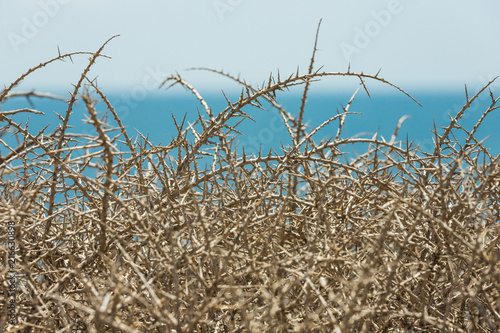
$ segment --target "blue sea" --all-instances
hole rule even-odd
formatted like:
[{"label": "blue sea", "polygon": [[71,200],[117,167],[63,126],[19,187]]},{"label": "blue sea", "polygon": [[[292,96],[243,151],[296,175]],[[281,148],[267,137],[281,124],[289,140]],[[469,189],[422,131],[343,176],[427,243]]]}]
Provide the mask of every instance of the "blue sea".
[{"label": "blue sea", "polygon": [[[455,116],[466,102],[465,93],[425,92],[411,93],[422,106],[420,106],[402,93],[383,93],[371,92],[371,98],[361,89],[350,107],[349,112],[361,113],[349,115],[346,119],[341,137],[373,137],[377,132],[380,137],[390,140],[399,119],[406,115],[411,116],[403,124],[398,134],[398,139],[406,142],[407,138],[424,151],[432,152],[434,135],[431,131],[436,126],[440,134],[444,131],[440,128],[449,124],[449,115]],[[186,120],[184,127],[198,119],[198,112],[207,119],[204,108],[194,96],[163,91],[159,94],[144,95],[134,99],[126,92],[117,92],[107,96],[118,113],[130,136],[137,137],[139,132],[146,136],[151,143],[157,145],[167,145],[177,134],[172,115],[181,123],[184,116]],[[244,145],[246,154],[256,153],[261,149],[264,154],[268,154],[270,147],[278,151],[283,143],[284,147],[292,142],[277,110],[272,108],[265,100],[262,104],[266,111],[251,106],[243,109],[254,120],[246,119],[236,127],[242,134],[236,141],[239,152]],[[47,134],[62,122],[55,113],[64,114],[67,106],[66,102],[39,98],[31,98],[31,106],[24,97],[15,97],[0,106],[2,111],[24,108],[26,107],[42,111],[46,115],[19,114],[12,117],[15,121],[27,123],[31,133],[36,133],[48,124]],[[342,110],[351,98],[352,93],[311,93],[308,97],[303,121],[312,129]],[[500,154],[500,109],[489,114],[475,136],[479,140],[486,139],[484,144],[494,156]],[[473,103],[459,123],[465,130],[470,131],[492,101],[488,94],[483,94]],[[87,115],[82,101],[78,101],[70,121],[72,127],[71,132],[95,134],[93,127],[83,122]],[[293,116],[297,115],[301,104],[301,94],[293,93],[282,93],[277,96],[278,103]],[[216,114],[227,107],[227,101],[221,93],[204,96],[213,113]],[[316,142],[336,135],[339,121],[333,121],[314,136]],[[16,147],[15,141],[20,139],[7,134],[1,138]],[[102,116],[107,109],[103,103],[97,103],[97,109]],[[239,94],[227,94],[232,103],[238,100]],[[458,137],[465,137],[465,132],[455,130]],[[7,151],[4,147],[0,147],[0,152],[3,156]],[[347,147],[347,153],[356,147]],[[66,98],[68,93],[58,95]]]}]

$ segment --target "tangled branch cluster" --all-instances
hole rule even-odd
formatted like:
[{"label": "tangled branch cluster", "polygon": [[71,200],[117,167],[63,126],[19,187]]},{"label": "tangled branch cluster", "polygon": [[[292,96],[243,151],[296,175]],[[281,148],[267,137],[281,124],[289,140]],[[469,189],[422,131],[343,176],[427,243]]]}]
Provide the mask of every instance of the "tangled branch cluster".
[{"label": "tangled branch cluster", "polygon": [[[500,329],[499,207],[500,163],[474,136],[488,114],[498,108],[498,100],[490,91],[491,103],[471,131],[460,126],[460,120],[480,94],[486,94],[489,84],[470,98],[445,129],[434,129],[434,150],[426,153],[411,143],[396,141],[400,123],[389,141],[376,136],[370,139],[342,137],[342,129],[354,98],[337,114],[310,131],[302,124],[309,84],[326,76],[356,76],[367,93],[365,80],[376,80],[398,88],[378,76],[348,71],[336,73],[313,71],[314,54],[307,74],[274,79],[257,88],[224,72],[217,72],[244,85],[240,98],[218,113],[212,111],[199,93],[179,76],[167,77],[165,83],[183,85],[199,99],[206,112],[192,125],[171,117],[178,134],[167,146],[157,146],[144,137],[131,139],[110,102],[93,81],[87,79],[87,72],[102,54],[103,47],[91,57],[67,103],[67,113],[60,115],[61,123],[52,133],[33,133],[12,118],[13,114],[41,112],[27,108],[0,112],[4,138],[10,131],[23,140],[13,148],[2,139],[0,217],[1,270],[3,294],[7,295],[7,221],[15,221],[18,331],[99,332],[287,332],[487,331],[492,333]],[[237,154],[238,122],[251,117],[246,111],[249,106],[262,108],[265,103],[281,115],[293,145],[257,155]],[[83,101],[96,135],[71,134],[68,122],[76,100]],[[304,85],[303,103],[295,118],[279,105],[275,93],[296,85]],[[22,79],[51,62],[78,55],[64,54],[31,69],[0,94],[0,104],[15,96],[13,90]],[[338,133],[328,141],[316,142],[314,136],[326,124],[337,121]],[[368,146],[366,152],[349,161],[341,157],[348,146]],[[116,125],[112,127],[98,111],[97,101],[104,102]],[[3,329],[12,328],[5,310],[0,321]],[[211,165],[202,168],[200,160],[210,158]],[[4,310],[8,301],[0,300]]]}]

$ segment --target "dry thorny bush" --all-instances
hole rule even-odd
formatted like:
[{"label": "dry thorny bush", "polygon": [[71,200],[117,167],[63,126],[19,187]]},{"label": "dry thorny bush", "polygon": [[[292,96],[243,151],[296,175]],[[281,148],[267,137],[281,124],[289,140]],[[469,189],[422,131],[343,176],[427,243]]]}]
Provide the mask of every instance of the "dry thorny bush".
[{"label": "dry thorny bush", "polygon": [[[491,103],[471,131],[461,127],[460,120],[481,94],[487,94],[491,82],[471,97],[445,128],[434,129],[434,150],[428,153],[408,142],[395,141],[401,120],[392,138],[344,138],[342,132],[354,95],[345,108],[312,131],[303,124],[307,93],[311,83],[327,76],[356,76],[367,94],[366,80],[375,80],[407,93],[378,76],[361,73],[313,71],[314,51],[307,74],[294,74],[287,78],[273,77],[257,88],[220,70],[216,72],[242,84],[241,98],[215,114],[198,92],[178,75],[166,78],[164,84],[180,85],[191,91],[205,109],[193,125],[172,117],[178,133],[167,146],[154,145],[147,137],[130,138],[110,102],[87,73],[102,55],[105,44],[95,53],[62,54],[29,70],[0,94],[0,103],[16,96],[50,97],[40,93],[13,93],[20,81],[43,66],[83,54],[91,56],[68,101],[67,109],[53,133],[31,133],[25,123],[13,121],[13,115],[39,113],[34,109],[5,110],[0,113],[3,129],[1,164],[2,291],[8,293],[7,240],[7,221],[15,221],[16,269],[16,326],[9,325],[6,297],[2,302],[1,328],[24,331],[159,332],[316,331],[320,332],[445,331],[498,331],[500,327],[499,208],[500,177],[499,156],[495,157],[473,136],[488,114],[499,107],[490,90]],[[228,122],[252,117],[244,110],[267,106],[280,114],[291,138],[292,145],[253,155],[237,153],[236,146],[239,131]],[[73,134],[67,124],[77,99],[83,102],[96,135]],[[277,102],[275,93],[296,85],[304,85],[302,104],[295,118],[287,112]],[[338,133],[329,140],[316,142],[314,136],[324,125],[338,121]],[[341,157],[348,146],[367,146],[367,152],[349,160]],[[11,134],[21,138],[19,146],[9,146],[4,139]],[[105,103],[107,110],[98,110],[97,102]],[[212,161],[204,168],[200,159]]]}]

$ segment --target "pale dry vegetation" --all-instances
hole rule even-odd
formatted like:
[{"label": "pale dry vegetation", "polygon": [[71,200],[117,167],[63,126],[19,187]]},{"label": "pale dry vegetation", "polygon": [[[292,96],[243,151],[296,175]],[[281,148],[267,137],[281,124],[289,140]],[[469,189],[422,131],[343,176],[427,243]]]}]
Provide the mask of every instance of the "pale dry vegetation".
[{"label": "pale dry vegetation", "polygon": [[[400,124],[391,139],[343,137],[342,128],[349,121],[351,101],[320,127],[309,129],[304,126],[304,111],[309,87],[313,82],[329,76],[357,76],[365,93],[367,80],[378,81],[404,91],[376,75],[348,72],[331,73],[313,69],[314,53],[308,73],[269,78],[263,86],[254,87],[226,73],[215,71],[242,84],[242,95],[223,110],[212,110],[198,92],[178,75],[166,78],[165,84],[183,85],[196,96],[204,109],[194,124],[173,118],[178,134],[167,146],[156,145],[145,137],[131,138],[105,95],[86,74],[102,54],[104,46],[91,56],[67,103],[67,112],[60,115],[60,125],[51,133],[30,131],[25,122],[15,122],[12,116],[40,112],[31,108],[1,111],[2,132],[0,165],[1,181],[0,215],[1,219],[2,287],[4,295],[8,294],[7,221],[15,221],[17,326],[8,324],[7,297],[2,300],[1,328],[29,332],[371,332],[497,332],[500,327],[499,207],[500,163],[475,136],[478,127],[497,106],[498,99],[488,90],[490,83],[472,96],[444,128],[434,128],[435,148],[430,152],[421,151],[417,145],[396,140]],[[294,144],[253,155],[237,152],[238,126],[228,122],[252,117],[248,110],[264,106],[281,117]],[[294,116],[281,108],[275,94],[297,84],[304,87],[302,106]],[[82,135],[67,125],[76,101],[84,104],[96,135]],[[459,121],[481,94],[489,94],[491,102],[473,129],[462,128]],[[51,62],[80,56],[76,53],[61,55],[30,70],[0,93],[0,104],[17,95],[13,91],[22,79]],[[314,136],[325,124],[338,123],[338,133],[328,140],[317,142]],[[366,147],[366,152],[353,159],[343,158],[343,151],[352,146]],[[6,138],[13,135],[21,139],[18,146],[7,145]],[[206,168],[199,159],[211,161]]]}]

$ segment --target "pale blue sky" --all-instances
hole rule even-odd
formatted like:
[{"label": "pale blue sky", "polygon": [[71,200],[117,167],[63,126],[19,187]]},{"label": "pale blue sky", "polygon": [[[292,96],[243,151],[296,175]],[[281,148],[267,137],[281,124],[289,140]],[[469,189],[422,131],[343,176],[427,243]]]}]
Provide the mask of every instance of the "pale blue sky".
[{"label": "pale blue sky", "polygon": [[[0,84],[7,85],[30,67],[56,56],[58,45],[61,52],[96,51],[105,40],[116,34],[122,35],[106,46],[105,53],[114,59],[101,59],[91,72],[90,77],[99,76],[98,82],[103,89],[130,89],[134,87],[153,88],[163,76],[179,71],[193,85],[202,89],[219,91],[233,87],[230,82],[208,73],[184,72],[188,67],[205,66],[240,74],[250,83],[261,82],[278,69],[284,76],[294,72],[299,64],[302,71],[307,71],[318,20],[323,17],[316,65],[324,65],[326,71],[345,71],[350,60],[352,70],[375,74],[381,67],[383,77],[407,89],[444,89],[462,92],[465,83],[473,89],[500,73],[500,1],[495,0],[475,2],[458,0],[436,1],[387,0],[379,1],[332,1],[194,0],[190,1],[68,0],[12,1],[0,0]],[[71,89],[69,83],[76,83],[88,57],[75,57],[75,61],[53,65],[26,80],[19,90]],[[332,85],[344,87],[345,79],[327,79],[323,87]]]}]

